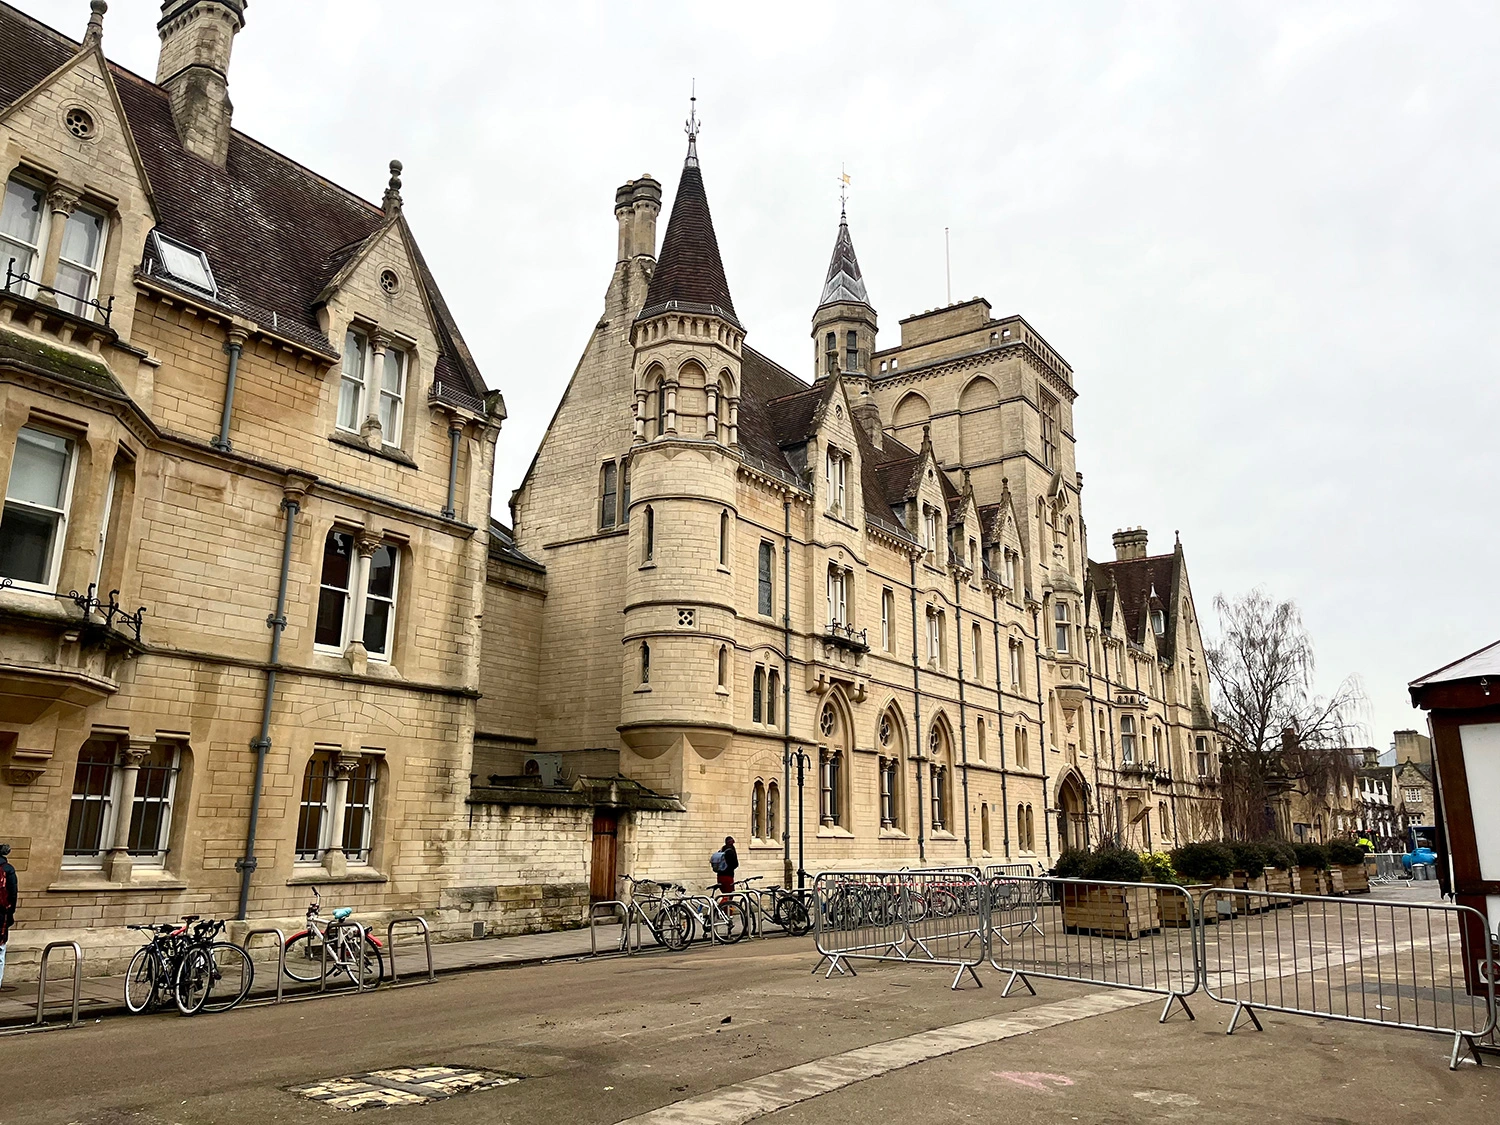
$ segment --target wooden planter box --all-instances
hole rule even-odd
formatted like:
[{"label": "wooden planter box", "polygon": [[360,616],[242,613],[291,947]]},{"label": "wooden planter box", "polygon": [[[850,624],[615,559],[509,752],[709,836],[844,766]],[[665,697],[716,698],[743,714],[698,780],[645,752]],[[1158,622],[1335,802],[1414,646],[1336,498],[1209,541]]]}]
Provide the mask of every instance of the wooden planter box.
[{"label": "wooden planter box", "polygon": [[1295,876],[1297,893],[1308,895],[1327,895],[1329,891],[1328,873],[1315,868],[1305,867],[1298,867],[1292,872]]},{"label": "wooden planter box", "polygon": [[[1187,899],[1175,893],[1156,894],[1158,905],[1158,919],[1161,926],[1171,928],[1185,928],[1191,925]],[[1182,888],[1192,899],[1201,914],[1203,893],[1213,888],[1214,884],[1193,884]]]},{"label": "wooden planter box", "polygon": [[1342,865],[1334,870],[1341,872],[1345,894],[1366,894],[1371,892],[1368,870],[1363,863],[1356,865]]},{"label": "wooden planter box", "polygon": [[1344,869],[1338,866],[1333,866],[1324,876],[1329,885],[1330,889],[1327,893],[1338,896],[1346,895],[1346,888],[1344,878]]},{"label": "wooden planter box", "polygon": [[1063,924],[1068,933],[1089,933],[1119,938],[1134,939],[1158,929],[1157,907],[1158,895],[1153,889],[1144,887],[1093,887],[1063,884],[1061,888]]},{"label": "wooden planter box", "polygon": [[[1274,894],[1289,894],[1294,892],[1292,872],[1274,867],[1266,867],[1264,874],[1266,889]],[[1273,907],[1283,907],[1289,905],[1291,900],[1287,898],[1274,897],[1269,901]]]},{"label": "wooden planter box", "polygon": [[[1260,892],[1267,892],[1266,868],[1252,874],[1245,871],[1235,871],[1232,876],[1235,887],[1241,890]],[[1260,913],[1270,908],[1270,900],[1264,897],[1244,895],[1233,898],[1237,913]]]}]

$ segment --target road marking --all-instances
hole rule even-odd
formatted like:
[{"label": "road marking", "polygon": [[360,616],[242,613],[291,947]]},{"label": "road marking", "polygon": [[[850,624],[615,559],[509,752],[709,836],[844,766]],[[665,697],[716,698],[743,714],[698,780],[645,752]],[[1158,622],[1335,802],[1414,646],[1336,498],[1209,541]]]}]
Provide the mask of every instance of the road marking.
[{"label": "road marking", "polygon": [[628,1119],[618,1125],[737,1125],[815,1097],[928,1060],[1072,1022],[1155,1002],[1155,996],[1143,1000],[1140,993],[1118,992],[1097,993],[1000,1016],[987,1017],[890,1040],[777,1071],[665,1106]]}]

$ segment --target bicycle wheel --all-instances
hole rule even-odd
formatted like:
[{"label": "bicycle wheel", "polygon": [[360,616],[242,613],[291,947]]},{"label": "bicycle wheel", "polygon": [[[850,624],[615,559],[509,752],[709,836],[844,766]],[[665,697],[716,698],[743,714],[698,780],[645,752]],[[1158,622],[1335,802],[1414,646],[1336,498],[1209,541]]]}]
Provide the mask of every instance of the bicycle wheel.
[{"label": "bicycle wheel", "polygon": [[129,1011],[138,1014],[152,1008],[157,1001],[159,984],[162,973],[161,959],[153,947],[147,946],[138,950],[133,956],[128,966],[124,988],[124,999]]},{"label": "bicycle wheel", "polygon": [[368,931],[364,936],[363,948],[364,958],[364,986],[368,988],[377,987],[385,978],[385,960],[379,944]]},{"label": "bicycle wheel", "polygon": [[746,919],[741,904],[735,900],[721,905],[711,916],[710,927],[711,940],[722,943],[736,943],[746,935]]},{"label": "bicycle wheel", "polygon": [[213,982],[213,966],[208,951],[201,947],[194,947],[185,954],[180,963],[174,984],[174,997],[179,1011],[184,1015],[193,1015],[202,1009],[209,997]]},{"label": "bicycle wheel", "polygon": [[687,947],[691,939],[693,931],[693,916],[687,908],[680,904],[668,904],[659,911],[653,926],[656,936],[663,946],[672,951],[679,951]]},{"label": "bicycle wheel", "polygon": [[801,900],[789,897],[781,900],[779,907],[780,917],[777,919],[783,930],[793,935],[801,935],[807,933],[812,926],[807,907]]},{"label": "bicycle wheel", "polygon": [[252,987],[254,976],[253,964],[247,952],[240,946],[227,942],[213,942],[208,951],[212,970],[212,982],[209,998],[201,1010],[212,1012],[228,1011],[244,1000]]},{"label": "bicycle wheel", "polygon": [[304,983],[317,983],[322,977],[322,938],[314,931],[303,931],[288,939],[285,946],[285,974],[292,979]]},{"label": "bicycle wheel", "polygon": [[928,891],[926,896],[928,909],[935,916],[940,919],[950,918],[959,912],[959,902],[957,896],[949,889],[942,887],[935,887]]}]

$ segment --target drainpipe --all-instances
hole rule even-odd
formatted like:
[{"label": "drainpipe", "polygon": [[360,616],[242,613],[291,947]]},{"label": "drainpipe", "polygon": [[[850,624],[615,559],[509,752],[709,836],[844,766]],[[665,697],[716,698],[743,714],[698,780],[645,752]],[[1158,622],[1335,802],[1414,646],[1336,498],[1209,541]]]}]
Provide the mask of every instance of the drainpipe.
[{"label": "drainpipe", "polygon": [[[1090,725],[1089,740],[1093,739],[1098,729],[1097,718],[1097,702],[1095,692],[1095,672],[1092,665],[1093,649],[1088,636],[1090,614],[1093,598],[1087,598],[1085,604],[1084,639],[1088,687]],[[1094,769],[1094,803],[1100,820],[1101,840],[1103,835],[1102,791],[1100,773],[1100,759],[1102,747],[1095,744],[1093,757]],[[1089,797],[1085,794],[1085,848],[1090,848],[1088,811]],[[1102,649],[1102,633],[1099,641]]]},{"label": "drainpipe", "polygon": [[[792,748],[790,732],[790,560],[791,502],[788,495],[784,499],[783,580],[783,657],[784,663],[782,716],[784,752],[783,756],[784,772],[783,798],[785,806],[783,822],[784,884],[791,887],[792,875],[789,822],[790,818],[790,771]],[[799,759],[798,784],[799,887],[803,885],[801,860],[803,843],[802,806],[802,767]]]},{"label": "drainpipe", "polygon": [[1116,753],[1115,724],[1112,705],[1112,685],[1108,668],[1108,648],[1102,637],[1101,630],[1101,650],[1104,669],[1106,714],[1109,734],[1110,767],[1113,779],[1113,793],[1112,810],[1117,844],[1123,841],[1123,825],[1121,821],[1119,771]]},{"label": "drainpipe", "polygon": [[994,639],[999,736],[1000,778],[1002,789],[1002,806],[1003,844],[1007,862],[1011,859],[1009,834],[1008,830],[1009,824],[1005,735],[1006,719],[1004,709],[1004,683],[1001,663],[1000,630],[998,611],[998,594],[992,590],[992,615],[994,619]]},{"label": "drainpipe", "polygon": [[229,356],[225,394],[223,403],[219,433],[210,443],[212,447],[223,452],[229,452],[232,448],[229,436],[237,378],[237,372],[247,334],[243,329],[231,328],[228,335],[228,340],[224,349]]},{"label": "drainpipe", "polygon": [[918,623],[916,581],[916,557],[910,556],[910,587],[911,601],[913,689],[917,768],[916,773],[917,808],[917,825],[919,852],[919,861],[925,862],[925,818],[927,814],[923,798],[923,767],[920,708],[920,690],[919,683],[920,665],[918,648],[920,635]]},{"label": "drainpipe", "polygon": [[964,836],[966,860],[971,858],[971,833],[967,763],[967,734],[963,652],[964,633],[962,628],[960,582],[956,569],[953,574],[955,595],[954,599],[960,722],[961,773],[964,802]]},{"label": "drainpipe", "polygon": [[255,846],[266,758],[271,745],[270,729],[281,638],[286,625],[286,608],[289,570],[297,515],[300,510],[300,500],[289,493],[281,503],[285,524],[283,551],[275,613],[266,620],[273,633],[267,674],[260,733],[250,746],[256,753],[255,777],[252,795],[244,856],[235,864],[241,875],[240,893],[237,920],[245,920],[247,916],[251,880],[257,865]]},{"label": "drainpipe", "polygon": [[1050,828],[1051,811],[1048,806],[1049,795],[1048,786],[1048,750],[1045,714],[1045,699],[1042,687],[1040,648],[1040,615],[1037,609],[1033,607],[1034,644],[1039,716],[1040,752],[1042,771],[1044,815],[1044,838],[1047,855],[1052,855]]},{"label": "drainpipe", "polygon": [[449,415],[450,456],[449,475],[446,504],[442,511],[443,518],[453,519],[455,515],[456,480],[459,452],[459,443],[462,432],[462,426],[456,415]]}]

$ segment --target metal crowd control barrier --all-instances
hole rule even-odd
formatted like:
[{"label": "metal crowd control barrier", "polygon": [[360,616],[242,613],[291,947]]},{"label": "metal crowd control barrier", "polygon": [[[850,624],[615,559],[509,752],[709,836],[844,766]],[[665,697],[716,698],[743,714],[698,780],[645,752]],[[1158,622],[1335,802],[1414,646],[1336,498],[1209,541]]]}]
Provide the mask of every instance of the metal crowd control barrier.
[{"label": "metal crowd control barrier", "polygon": [[997,938],[1004,944],[1010,944],[1004,932],[1007,928],[1019,928],[1040,932],[1039,917],[1042,897],[1047,888],[1029,880],[1034,879],[1037,872],[1030,862],[987,865],[985,875],[990,903],[990,940]]},{"label": "metal crowd control barrier", "polygon": [[[275,997],[273,1003],[280,1004],[283,999],[283,989],[285,977],[286,954],[285,953],[286,941],[283,930],[275,927],[254,928],[246,932],[241,943],[248,956],[251,940],[258,936],[272,936],[276,939],[277,963]],[[251,963],[253,970],[253,957]]]},{"label": "metal crowd control barrier", "polygon": [[397,966],[395,933],[397,925],[415,925],[420,928],[427,962],[427,983],[433,983],[436,979],[429,926],[424,917],[416,915],[391,919],[387,928],[387,953],[390,963],[391,986],[395,987],[399,982]]},{"label": "metal crowd control barrier", "polygon": [[985,959],[988,903],[984,885],[974,868],[870,872],[823,872],[814,877],[814,923],[816,946],[821,956],[814,973],[827,961],[829,978],[834,971],[855,973],[851,960],[864,959],[950,966],[956,970],[951,987],[956,989],[966,972],[982,987],[976,968]]},{"label": "metal crowd control barrier", "polygon": [[71,949],[73,956],[73,990],[70,1021],[66,1026],[71,1028],[79,1026],[79,1015],[82,985],[82,952],[79,943],[74,941],[56,941],[44,946],[40,957],[37,999],[37,1005],[34,1026],[42,1026],[45,1021],[45,1004],[48,964],[51,953],[59,949]]},{"label": "metal crowd control barrier", "polygon": [[318,993],[325,992],[328,979],[328,949],[330,944],[336,940],[340,931],[353,931],[357,936],[354,948],[358,969],[358,975],[350,974],[356,985],[356,989],[361,992],[367,989],[365,981],[367,974],[365,950],[365,927],[351,918],[332,921],[325,929],[320,947],[320,975]]},{"label": "metal crowd control barrier", "polygon": [[[1256,1009],[1453,1035],[1450,1069],[1455,1069],[1465,1045],[1479,1064],[1478,1041],[1496,1028],[1495,982],[1479,980],[1478,966],[1493,960],[1496,951],[1483,914],[1460,905],[1360,900],[1306,895],[1279,895],[1291,908],[1222,918],[1212,934],[1201,927],[1203,982],[1210,998],[1235,1007],[1227,1032],[1233,1034],[1243,1014],[1261,1031]],[[1267,897],[1265,892],[1210,890],[1205,896],[1204,911],[1214,911],[1223,896]],[[1479,994],[1467,990],[1463,950],[1473,950],[1470,972]]]},{"label": "metal crowd control barrier", "polygon": [[[629,939],[631,923],[631,914],[629,906],[622,900],[605,900],[591,903],[589,913],[590,956],[598,956],[596,936],[597,925],[600,920],[617,920],[623,930],[621,944],[612,952],[617,952],[623,949],[628,955],[632,955],[640,949],[640,925],[638,920],[635,924],[635,943],[633,949]],[[600,915],[601,908],[606,909],[607,913]]]},{"label": "metal crowd control barrier", "polygon": [[1401,878],[1405,873],[1401,860],[1401,853],[1370,853],[1365,857],[1367,866],[1373,862],[1374,870],[1372,877],[1378,883],[1383,884],[1393,882]]},{"label": "metal crowd control barrier", "polygon": [[[1029,977],[1038,977],[1160,994],[1166,997],[1158,1022],[1165,1022],[1175,1001],[1191,1019],[1195,1018],[1185,999],[1197,990],[1200,979],[1197,912],[1191,896],[1179,886],[1015,876],[998,876],[988,881],[992,936],[1007,928],[1018,929],[1011,940],[988,945],[991,967],[1009,974],[1002,997],[1019,981],[1035,996]],[[1010,911],[1027,920],[1008,922],[1005,917]]]}]

